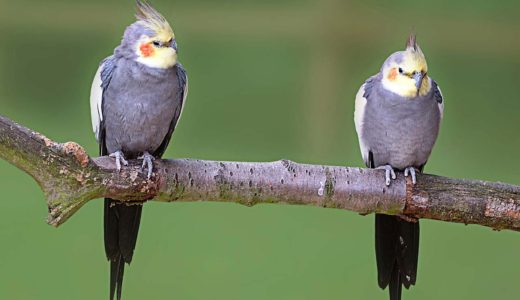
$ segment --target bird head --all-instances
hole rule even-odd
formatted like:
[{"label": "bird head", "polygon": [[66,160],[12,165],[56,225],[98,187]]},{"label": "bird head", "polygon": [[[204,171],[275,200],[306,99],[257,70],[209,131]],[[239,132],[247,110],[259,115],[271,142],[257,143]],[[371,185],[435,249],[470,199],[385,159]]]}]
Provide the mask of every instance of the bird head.
[{"label": "bird head", "polygon": [[127,28],[123,41],[128,52],[132,54],[133,58],[138,62],[153,68],[167,69],[173,67],[177,62],[177,45],[174,33],[171,27],[164,17],[154,8],[148,2],[137,0],[136,5],[137,10],[136,15],[137,21]]},{"label": "bird head", "polygon": [[382,72],[383,76],[382,81],[385,88],[401,96],[409,98],[426,95],[429,91],[431,87],[431,82],[427,75],[428,68],[424,54],[416,42],[416,36],[413,32],[409,37],[404,51],[400,51],[393,54],[383,63]]}]

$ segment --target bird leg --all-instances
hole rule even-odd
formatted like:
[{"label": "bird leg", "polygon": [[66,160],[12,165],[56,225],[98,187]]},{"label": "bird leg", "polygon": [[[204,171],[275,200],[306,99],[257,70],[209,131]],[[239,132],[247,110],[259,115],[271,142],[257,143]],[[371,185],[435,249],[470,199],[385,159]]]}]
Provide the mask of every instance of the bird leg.
[{"label": "bird leg", "polygon": [[391,182],[391,179],[396,179],[396,175],[394,170],[392,166],[390,165],[384,165],[376,168],[377,169],[385,170],[385,180],[386,186],[389,186]]},{"label": "bird leg", "polygon": [[143,163],[142,164],[141,169],[144,169],[146,165],[147,167],[147,179],[150,179],[153,171],[153,162],[155,159],[152,155],[147,152],[144,152],[142,156],[138,157],[138,159],[143,159]]},{"label": "bird leg", "polygon": [[415,186],[416,182],[416,169],[413,167],[408,167],[404,169],[404,174],[405,178],[406,176],[407,178],[410,173],[412,180],[412,182]]},{"label": "bird leg", "polygon": [[120,172],[121,170],[121,163],[125,166],[129,165],[128,164],[128,162],[125,158],[124,155],[121,151],[117,151],[108,155],[110,156],[108,157],[115,158],[117,172]]}]

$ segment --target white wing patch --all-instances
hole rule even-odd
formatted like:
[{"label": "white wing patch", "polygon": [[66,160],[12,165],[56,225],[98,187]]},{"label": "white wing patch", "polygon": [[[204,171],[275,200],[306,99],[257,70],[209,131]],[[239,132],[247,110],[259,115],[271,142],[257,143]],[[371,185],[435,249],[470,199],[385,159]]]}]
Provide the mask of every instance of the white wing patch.
[{"label": "white wing patch", "polygon": [[365,84],[363,84],[356,95],[355,104],[354,118],[355,126],[358,137],[361,153],[364,161],[368,164],[368,150],[363,140],[364,140],[362,134],[363,130],[365,110],[367,102],[367,100],[364,96],[365,92]]},{"label": "white wing patch", "polygon": [[101,72],[103,68],[103,63],[98,69],[93,80],[91,88],[90,101],[91,117],[92,127],[95,134],[96,139],[99,143],[100,133],[100,126],[103,119],[102,112],[102,103],[103,91],[101,86],[102,84],[101,76]]},{"label": "white wing patch", "polygon": [[437,88],[441,96],[442,100],[442,102],[438,103],[438,105],[440,113],[441,120],[443,119],[444,113],[444,98],[442,94],[442,92],[439,86],[437,84]]},{"label": "white wing patch", "polygon": [[182,114],[183,111],[186,103],[188,92],[188,77],[186,74],[186,83],[184,88],[182,104],[181,109],[181,111],[178,118],[177,123],[178,124],[181,118]]}]

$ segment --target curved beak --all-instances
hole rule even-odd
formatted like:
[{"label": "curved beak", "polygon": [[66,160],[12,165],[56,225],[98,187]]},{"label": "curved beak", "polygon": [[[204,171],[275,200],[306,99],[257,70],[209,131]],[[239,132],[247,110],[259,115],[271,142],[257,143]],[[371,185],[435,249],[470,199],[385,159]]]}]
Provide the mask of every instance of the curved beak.
[{"label": "curved beak", "polygon": [[422,85],[422,82],[424,78],[425,74],[426,73],[421,72],[417,72],[413,74],[412,77],[415,81],[415,84],[418,91]]}]

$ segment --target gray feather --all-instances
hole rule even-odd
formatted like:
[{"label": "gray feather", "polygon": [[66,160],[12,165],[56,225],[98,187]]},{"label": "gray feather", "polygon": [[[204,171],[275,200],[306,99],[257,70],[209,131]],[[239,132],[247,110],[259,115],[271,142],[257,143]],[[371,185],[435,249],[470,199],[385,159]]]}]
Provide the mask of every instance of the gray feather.
[{"label": "gray feather", "polygon": [[419,167],[425,164],[429,157],[438,134],[441,117],[441,113],[439,109],[436,88],[432,88],[425,96],[419,96],[412,99],[405,98],[386,90],[381,83],[381,72],[365,83],[365,98],[367,99],[363,117],[363,126],[360,135],[368,150],[373,153],[375,167],[388,164],[397,169],[403,169],[410,166]]},{"label": "gray feather", "polygon": [[104,92],[103,109],[106,147],[109,153],[122,150],[128,158],[134,158],[145,152],[153,153],[160,147],[170,131],[171,127],[175,125],[173,121],[177,119],[183,104],[183,87],[178,75],[177,66],[169,69],[153,69],[131,60],[120,58],[117,62],[109,86]]}]

